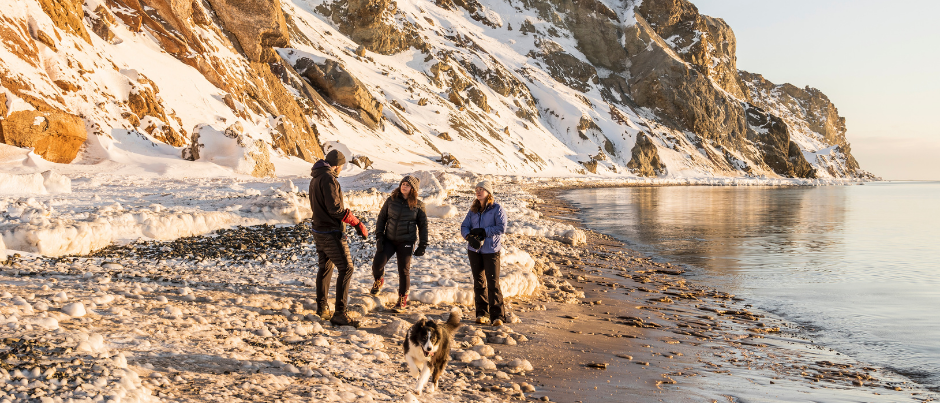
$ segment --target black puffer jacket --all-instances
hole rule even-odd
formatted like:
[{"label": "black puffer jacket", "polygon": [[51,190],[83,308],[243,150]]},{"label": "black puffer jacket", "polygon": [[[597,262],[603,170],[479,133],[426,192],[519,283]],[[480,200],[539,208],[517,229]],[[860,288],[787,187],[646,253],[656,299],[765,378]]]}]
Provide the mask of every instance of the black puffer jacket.
[{"label": "black puffer jacket", "polygon": [[385,202],[378,216],[376,226],[376,235],[378,240],[385,239],[400,243],[413,243],[417,241],[419,245],[428,245],[428,229],[426,212],[424,203],[419,200],[416,208],[411,209],[404,198],[399,195],[398,197],[389,197]]},{"label": "black puffer jacket", "polygon": [[312,222],[314,230],[324,232],[344,230],[342,219],[346,211],[343,203],[342,190],[330,165],[323,160],[319,160],[313,167],[311,173],[313,178],[310,183],[309,190],[309,196],[312,212]]}]

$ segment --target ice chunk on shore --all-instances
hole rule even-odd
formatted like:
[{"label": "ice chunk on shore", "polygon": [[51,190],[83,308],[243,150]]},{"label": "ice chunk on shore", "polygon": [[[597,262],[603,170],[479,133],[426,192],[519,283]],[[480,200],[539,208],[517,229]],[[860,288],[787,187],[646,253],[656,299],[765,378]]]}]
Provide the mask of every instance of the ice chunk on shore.
[{"label": "ice chunk on shore", "polygon": [[535,370],[532,365],[528,360],[524,359],[516,358],[509,362],[506,366],[506,371],[511,373],[528,372]]},{"label": "ice chunk on shore", "polygon": [[378,331],[382,334],[391,337],[401,336],[402,337],[406,335],[408,330],[411,325],[406,321],[399,318],[394,318],[391,322],[382,327]]},{"label": "ice chunk on shore", "polygon": [[474,367],[479,368],[483,370],[496,370],[496,364],[489,359],[485,358],[481,358],[473,361],[469,364]]},{"label": "ice chunk on shore", "polygon": [[81,351],[85,352],[94,353],[104,352],[106,349],[104,343],[104,339],[102,335],[96,333],[86,337],[88,338],[80,342],[76,348],[77,351]]},{"label": "ice chunk on shore", "polygon": [[59,324],[57,319],[50,317],[42,317],[38,318],[35,318],[30,321],[33,324],[43,328],[50,331],[59,329]]},{"label": "ice chunk on shore", "polygon": [[62,312],[69,316],[74,318],[79,317],[85,316],[87,314],[85,306],[82,302],[75,302],[62,307]]},{"label": "ice chunk on shore", "polygon": [[71,193],[71,181],[69,178],[49,169],[48,171],[42,172],[41,175],[43,178],[43,185],[46,191],[46,192],[55,194],[66,193]]}]

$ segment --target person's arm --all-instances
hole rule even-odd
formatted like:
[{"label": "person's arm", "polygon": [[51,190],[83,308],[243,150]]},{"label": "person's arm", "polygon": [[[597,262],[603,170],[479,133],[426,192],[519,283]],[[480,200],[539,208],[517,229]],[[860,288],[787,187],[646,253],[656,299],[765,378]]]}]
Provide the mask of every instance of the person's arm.
[{"label": "person's arm", "polygon": [[328,214],[332,217],[355,228],[356,232],[363,238],[368,238],[368,230],[365,225],[353,214],[351,210],[345,208],[343,203],[341,187],[338,182],[334,179],[327,184],[328,190],[329,200],[325,200],[325,204]]},{"label": "person's arm", "polygon": [[375,231],[374,232],[378,241],[384,240],[386,226],[388,217],[388,210],[391,199],[389,196],[384,203],[377,218]]},{"label": "person's arm", "polygon": [[419,236],[419,241],[418,243],[419,247],[426,247],[428,244],[428,221],[425,209],[425,206],[422,204],[418,206],[417,217],[417,224]]},{"label": "person's arm", "polygon": [[495,210],[495,224],[492,226],[485,227],[486,235],[487,237],[491,237],[496,235],[500,235],[505,232],[505,228],[507,224],[507,218],[505,212],[501,206],[497,204]]},{"label": "person's arm", "polygon": [[465,218],[462,223],[461,228],[461,234],[462,238],[466,239],[470,232],[471,228],[471,214],[474,214],[470,211],[469,210]]},{"label": "person's arm", "polygon": [[347,209],[344,207],[341,188],[336,179],[325,181],[324,198],[324,206],[328,215],[338,220],[342,221],[347,213]]}]

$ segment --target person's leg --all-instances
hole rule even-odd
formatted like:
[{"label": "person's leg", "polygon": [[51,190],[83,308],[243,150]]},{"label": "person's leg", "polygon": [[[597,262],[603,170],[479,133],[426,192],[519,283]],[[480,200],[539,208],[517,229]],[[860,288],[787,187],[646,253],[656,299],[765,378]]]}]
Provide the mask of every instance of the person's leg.
[{"label": "person's leg", "polygon": [[327,245],[333,242],[329,234],[314,234],[314,238],[318,260],[318,268],[316,280],[316,300],[319,312],[327,311],[327,300],[329,288],[334,266],[330,260],[326,251]]},{"label": "person's leg", "polygon": [[483,255],[483,263],[486,276],[488,295],[489,311],[491,322],[499,319],[505,321],[503,299],[499,282],[500,266],[500,253],[488,254]]},{"label": "person's leg", "polygon": [[354,270],[354,266],[352,260],[345,235],[338,237],[338,242],[339,251],[343,256],[330,260],[343,263],[337,264],[337,269],[336,300],[335,304],[337,312],[345,312],[348,299],[348,290]]},{"label": "person's leg", "polygon": [[337,314],[345,312],[348,294],[348,288],[353,272],[354,268],[345,235],[340,231],[335,233],[326,234],[327,240],[325,240],[322,250],[324,251],[329,259],[337,269],[337,279],[335,297],[335,311]]},{"label": "person's leg", "polygon": [[474,293],[474,300],[476,317],[489,317],[489,309],[487,299],[487,285],[484,274],[484,268],[483,255],[473,251],[468,250],[468,255],[470,263]]},{"label": "person's leg", "polygon": [[407,295],[410,287],[410,269],[414,244],[410,243],[402,243],[395,245],[395,252],[397,257],[397,261],[399,277],[399,282],[398,295]]},{"label": "person's leg", "polygon": [[383,248],[382,252],[378,252],[374,255],[372,270],[374,279],[379,279],[385,276],[385,266],[390,258],[396,252],[391,241],[383,240]]}]

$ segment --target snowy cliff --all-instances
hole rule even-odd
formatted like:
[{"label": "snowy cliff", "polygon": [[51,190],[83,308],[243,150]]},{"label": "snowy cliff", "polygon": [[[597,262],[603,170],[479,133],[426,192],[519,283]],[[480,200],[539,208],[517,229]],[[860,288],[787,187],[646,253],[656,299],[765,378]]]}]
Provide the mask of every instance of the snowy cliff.
[{"label": "snowy cliff", "polygon": [[405,172],[417,169],[465,168],[475,172],[532,175],[604,175],[685,177],[742,176],[825,178],[870,177],[851,156],[844,119],[824,94],[814,89],[774,84],[736,68],[734,34],[723,20],[705,16],[686,0],[437,0],[433,2],[400,0],[7,0],[0,7],[0,142],[30,149],[50,162],[75,164],[146,163],[150,172],[192,171],[194,176],[209,176],[218,169],[259,177],[304,171],[300,162],[314,162],[328,147],[342,148],[357,166]]}]

